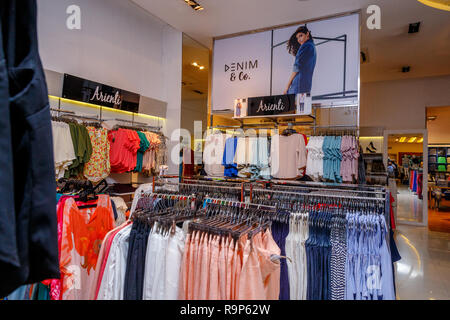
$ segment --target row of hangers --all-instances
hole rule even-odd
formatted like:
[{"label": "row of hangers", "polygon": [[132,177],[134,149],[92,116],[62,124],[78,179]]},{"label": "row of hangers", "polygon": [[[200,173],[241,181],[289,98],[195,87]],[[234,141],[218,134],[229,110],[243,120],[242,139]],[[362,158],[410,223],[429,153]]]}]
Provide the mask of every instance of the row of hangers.
[{"label": "row of hangers", "polygon": [[[70,179],[62,178],[57,181],[58,188],[60,188],[60,192],[64,194],[67,193],[74,194],[77,196],[74,200],[86,203],[90,201],[98,200],[98,195],[106,192],[108,188],[107,180],[101,180],[98,184],[94,186],[91,181],[86,180]],[[91,208],[97,207],[96,204],[88,204],[83,206],[79,206],[80,209]]]},{"label": "row of hangers", "polygon": [[218,201],[206,202],[205,210],[206,216],[189,224],[189,232],[198,231],[234,239],[236,241],[245,234],[251,239],[256,234],[270,228],[272,222],[268,217],[273,216],[274,210],[260,207],[247,205],[243,203]]}]

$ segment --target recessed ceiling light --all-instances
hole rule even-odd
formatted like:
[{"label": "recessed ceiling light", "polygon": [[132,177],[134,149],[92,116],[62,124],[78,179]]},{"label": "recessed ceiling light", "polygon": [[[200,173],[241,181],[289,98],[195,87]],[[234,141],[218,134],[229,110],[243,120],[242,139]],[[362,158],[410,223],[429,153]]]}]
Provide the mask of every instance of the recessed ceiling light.
[{"label": "recessed ceiling light", "polygon": [[417,23],[411,23],[409,26],[409,28],[408,33],[412,34],[413,33],[418,33],[420,29],[420,25],[421,23],[419,22],[415,22]]}]

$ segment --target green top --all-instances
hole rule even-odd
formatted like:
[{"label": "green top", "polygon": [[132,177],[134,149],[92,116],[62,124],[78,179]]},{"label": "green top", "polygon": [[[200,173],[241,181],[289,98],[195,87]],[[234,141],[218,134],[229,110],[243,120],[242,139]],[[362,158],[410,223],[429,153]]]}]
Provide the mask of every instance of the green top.
[{"label": "green top", "polygon": [[147,138],[145,134],[141,132],[137,131],[137,133],[140,139],[140,148],[137,153],[137,161],[136,166],[134,170],[134,172],[140,172],[142,171],[143,163],[143,156],[145,152],[146,151],[147,151],[150,146],[150,143]]},{"label": "green top", "polygon": [[93,152],[90,137],[88,132],[86,128],[82,125],[77,124],[73,123],[69,123],[70,130],[75,153],[76,158],[68,169],[65,173],[65,178],[75,177],[83,173],[85,163],[89,162]]}]

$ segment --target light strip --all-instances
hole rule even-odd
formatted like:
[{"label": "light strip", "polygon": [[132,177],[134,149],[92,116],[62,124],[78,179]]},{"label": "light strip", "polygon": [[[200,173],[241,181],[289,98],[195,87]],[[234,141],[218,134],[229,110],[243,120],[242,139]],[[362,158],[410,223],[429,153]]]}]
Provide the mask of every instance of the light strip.
[{"label": "light strip", "polygon": [[133,115],[137,117],[153,119],[163,121],[167,120],[165,118],[139,113],[134,113],[129,111],[111,108],[109,107],[101,106],[84,102],[68,99],[55,96],[49,95],[49,98],[53,99],[60,100],[67,103],[81,106],[86,107],[94,108],[98,109],[102,109],[106,111],[111,112],[129,115],[131,116]]},{"label": "light strip", "polygon": [[[448,11],[450,11],[450,5],[448,4],[447,4],[431,0],[417,0],[420,2],[425,5],[438,9]],[[448,3],[448,1],[446,2]]]}]

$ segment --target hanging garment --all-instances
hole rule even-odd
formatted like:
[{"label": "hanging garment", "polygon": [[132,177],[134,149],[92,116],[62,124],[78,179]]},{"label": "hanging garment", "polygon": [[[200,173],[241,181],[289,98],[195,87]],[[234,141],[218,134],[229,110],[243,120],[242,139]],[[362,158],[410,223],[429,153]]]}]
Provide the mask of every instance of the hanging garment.
[{"label": "hanging garment", "polygon": [[76,158],[72,140],[68,123],[52,121],[53,150],[54,154],[55,166],[55,174],[57,179],[63,178],[66,171]]},{"label": "hanging garment", "polygon": [[[273,222],[271,229],[272,233],[274,239],[281,251],[280,256],[286,256],[286,239],[289,233],[289,223]],[[280,280],[280,291],[279,300],[290,300],[290,285],[289,281],[288,268],[286,259],[281,259]],[[283,213],[286,214],[290,213]]]},{"label": "hanging garment", "polygon": [[92,147],[92,154],[90,159],[84,167],[84,176],[89,180],[96,183],[104,179],[109,176],[110,172],[110,146],[108,140],[108,134],[107,130],[103,129],[97,129],[93,127],[87,127]]},{"label": "hanging garment", "polygon": [[0,189],[2,196],[2,208],[0,212],[0,296],[6,296],[21,285],[39,282],[48,279],[59,278],[57,241],[54,157],[53,153],[51,120],[49,107],[47,86],[39,54],[37,36],[37,9],[36,1],[29,0],[21,1],[5,0],[0,3],[0,108],[2,116],[0,121],[1,147],[0,165],[2,172],[0,179]]},{"label": "hanging garment", "polygon": [[100,284],[97,295],[97,300],[124,300],[124,295],[125,277],[127,262],[127,257],[129,246],[129,239],[131,234],[132,224],[129,224],[118,232],[113,238],[105,266],[103,275],[100,280]]},{"label": "hanging garment", "polygon": [[136,166],[134,170],[134,172],[142,172],[143,168],[143,162],[144,154],[148,149],[150,147],[150,143],[147,139],[146,135],[143,132],[137,131],[140,141],[140,147],[137,152],[137,159]]},{"label": "hanging garment", "polygon": [[222,163],[224,157],[225,143],[228,136],[223,134],[219,133],[208,134],[205,140],[205,148],[203,153],[203,157],[204,169],[208,176],[215,176],[220,177],[224,176],[224,167]]},{"label": "hanging garment", "polygon": [[238,173],[237,167],[237,163],[234,161],[236,153],[237,143],[237,137],[232,137],[234,138],[228,138],[225,143],[225,145],[223,159],[222,163],[224,167],[224,175],[227,177],[236,177]]},{"label": "hanging garment", "polygon": [[116,226],[120,226],[121,225],[127,220],[126,213],[128,211],[128,207],[125,201],[120,197],[111,197],[111,199],[115,205],[117,212],[117,218],[115,219],[116,223]]},{"label": "hanging garment", "polygon": [[179,278],[181,267],[181,261],[185,244],[185,235],[183,229],[176,227],[175,233],[168,233],[162,234],[157,229],[157,225],[155,225],[148,239],[145,268],[143,300],[176,300],[178,295]]},{"label": "hanging garment", "polygon": [[257,166],[259,173],[259,177],[263,179],[270,179],[269,152],[269,143],[267,137],[258,137],[257,141],[258,157],[257,162]]},{"label": "hanging garment", "polygon": [[304,139],[300,134],[294,134],[289,136],[284,136],[276,135],[272,137],[270,157],[271,173],[274,178],[281,179],[292,179],[302,174],[301,173],[300,169],[306,167],[306,158],[307,154]]},{"label": "hanging garment", "polygon": [[86,127],[78,124],[73,123],[69,123],[69,126],[76,158],[65,173],[65,178],[76,177],[83,173],[84,168],[85,164],[89,162],[93,151],[90,137]]},{"label": "hanging garment", "polygon": [[107,261],[110,251],[113,239],[119,232],[121,230],[127,226],[131,222],[127,222],[112,230],[106,234],[103,240],[101,248],[99,253],[95,270],[95,274],[93,280],[92,279],[93,284],[90,291],[89,296],[89,300],[97,300],[98,294],[103,277]]},{"label": "hanging garment", "polygon": [[183,171],[182,175],[186,177],[189,177],[194,175],[194,152],[190,147],[186,147],[184,148],[183,149]]},{"label": "hanging garment", "polygon": [[107,233],[114,228],[114,217],[109,196],[105,195],[98,195],[98,199],[93,203],[97,205],[95,208],[79,209],[85,204],[76,202],[74,198],[67,199],[64,206],[60,266],[63,277],[62,284],[62,300],[85,300],[89,299],[89,295],[95,274],[95,269],[99,252],[101,247],[102,241]]},{"label": "hanging garment", "polygon": [[108,131],[108,138],[110,145],[110,161],[111,173],[121,173],[130,172],[135,169],[137,161],[137,152],[140,147],[140,140],[138,135],[136,131],[125,129],[120,129],[113,131]]}]

